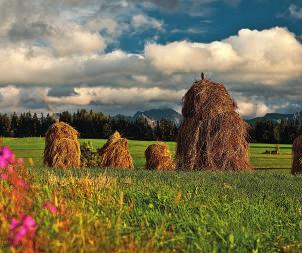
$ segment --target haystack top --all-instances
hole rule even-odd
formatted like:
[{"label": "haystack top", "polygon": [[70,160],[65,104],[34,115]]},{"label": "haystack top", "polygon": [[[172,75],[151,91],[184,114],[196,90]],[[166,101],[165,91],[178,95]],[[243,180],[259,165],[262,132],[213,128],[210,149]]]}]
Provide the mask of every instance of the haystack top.
[{"label": "haystack top", "polygon": [[62,122],[56,122],[49,127],[46,133],[46,138],[51,137],[49,136],[55,137],[51,135],[59,136],[62,138],[69,138],[74,139],[78,137],[79,135],[78,131],[66,123]]},{"label": "haystack top", "polygon": [[99,156],[99,164],[101,167],[122,168],[124,169],[129,168],[134,168],[134,165],[133,160],[130,153],[128,149],[128,141],[126,138],[122,138],[120,134],[116,130],[109,138],[105,144],[102,148],[98,150]]},{"label": "haystack top", "polygon": [[108,141],[109,143],[113,143],[122,138],[119,132],[117,131],[116,131],[109,137]]},{"label": "haystack top", "polygon": [[164,153],[169,152],[170,154],[169,147],[166,143],[160,142],[157,143],[149,145],[147,149],[146,148],[146,152],[148,150],[156,150],[160,152],[158,153]]},{"label": "haystack top", "polygon": [[182,113],[184,117],[193,117],[197,115],[204,117],[211,115],[217,115],[226,112],[233,111],[237,108],[236,104],[228,92],[223,84],[217,83],[207,79],[200,80],[195,82],[185,95],[183,99],[183,106]]}]

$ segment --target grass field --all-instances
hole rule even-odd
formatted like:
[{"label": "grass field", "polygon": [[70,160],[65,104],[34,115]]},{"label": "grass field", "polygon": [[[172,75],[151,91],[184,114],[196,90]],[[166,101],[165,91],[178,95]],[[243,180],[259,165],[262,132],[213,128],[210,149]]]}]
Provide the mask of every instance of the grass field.
[{"label": "grass field", "polygon": [[[281,155],[271,155],[261,154],[266,150],[271,150],[276,146],[272,144],[250,144],[250,155],[252,164],[255,168],[284,169],[289,169],[291,166],[291,145],[280,145]],[[25,138],[21,139],[11,138],[5,138],[4,141],[5,144],[10,146],[15,152],[18,157],[28,158],[32,158],[37,166],[41,166],[44,146],[44,138]],[[130,139],[129,144],[130,151],[135,161],[136,167],[140,168],[144,167],[145,160],[144,156],[144,152],[147,146],[154,142],[140,141],[131,141]],[[90,140],[95,147],[101,147],[105,142],[105,140]],[[172,142],[168,143],[172,152],[175,153],[176,144]],[[81,140],[81,142],[88,141],[86,140]]]},{"label": "grass field", "polygon": [[[37,165],[29,170],[29,174],[32,179],[32,187],[35,191],[34,205],[31,211],[38,224],[37,239],[41,249],[47,252],[255,252],[302,252],[302,177],[291,176],[289,172],[291,153],[290,145],[281,145],[281,155],[276,156],[260,154],[274,146],[261,144],[251,145],[251,158],[254,166],[260,168],[285,168],[278,170],[260,170],[248,173],[242,172],[155,172],[143,170],[144,159],[143,152],[148,142],[130,141],[130,148],[138,169],[127,171],[95,168],[69,171],[49,169],[40,166],[44,139],[5,139],[5,143],[11,146],[18,156],[33,158]],[[41,207],[44,200],[51,199],[54,193],[57,197],[58,207],[62,209],[62,214],[54,216]],[[101,140],[93,140],[93,144],[98,147],[105,142]],[[175,150],[175,144],[170,142],[171,149]],[[68,223],[67,229],[60,225]],[[0,200],[4,198],[0,193]]]}]

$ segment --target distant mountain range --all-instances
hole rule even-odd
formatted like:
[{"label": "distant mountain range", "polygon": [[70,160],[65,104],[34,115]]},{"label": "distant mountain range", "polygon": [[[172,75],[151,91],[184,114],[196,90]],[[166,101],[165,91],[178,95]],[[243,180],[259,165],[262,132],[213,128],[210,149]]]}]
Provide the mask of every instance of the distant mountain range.
[{"label": "distant mountain range", "polygon": [[[172,121],[178,126],[180,125],[182,119],[182,115],[174,110],[170,108],[165,108],[163,109],[153,109],[145,111],[139,111],[132,116],[117,115],[113,117],[116,118],[122,118],[131,121],[143,118],[147,120],[150,126],[154,127],[156,124],[156,122],[162,119],[166,119]],[[258,117],[246,120],[249,124],[254,125],[258,122],[267,120],[271,120],[272,122],[277,123],[281,121],[282,119],[285,120],[293,120],[299,119],[302,123],[302,110],[301,112],[297,112],[292,114],[272,113],[268,113],[262,117]]]},{"label": "distant mountain range", "polygon": [[301,118],[302,112],[298,112],[291,114],[273,113],[268,113],[262,117],[258,117],[251,119],[245,120],[249,123],[253,125],[257,123],[258,122],[267,120],[271,120],[272,122],[277,123],[281,121],[282,120],[290,120],[295,121],[296,119],[300,119],[298,120],[302,121],[302,116]]},{"label": "distant mountain range", "polygon": [[182,119],[182,115],[174,110],[170,108],[164,108],[162,109],[153,109],[145,111],[139,111],[132,116],[117,115],[113,117],[116,118],[122,118],[128,120],[146,119],[148,122],[150,126],[154,127],[156,124],[156,122],[161,120],[162,119],[173,121],[176,125],[180,125]]}]

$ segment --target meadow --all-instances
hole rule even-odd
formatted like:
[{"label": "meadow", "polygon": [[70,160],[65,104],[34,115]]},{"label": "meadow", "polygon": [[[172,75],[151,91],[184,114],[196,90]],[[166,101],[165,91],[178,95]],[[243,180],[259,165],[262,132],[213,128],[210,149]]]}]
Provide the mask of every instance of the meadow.
[{"label": "meadow", "polygon": [[[144,149],[150,142],[130,141],[130,149],[136,164],[136,170],[121,170],[92,168],[66,171],[46,168],[41,165],[44,142],[42,138],[27,138],[25,139],[5,139],[4,142],[12,148],[18,156],[33,159],[35,166],[28,166],[27,174],[34,190],[34,200],[30,212],[34,217],[38,225],[36,240],[40,250],[51,252],[255,252],[302,252],[302,198],[301,191],[302,177],[290,175],[291,145],[281,145],[281,155],[263,155],[264,150],[273,149],[276,145],[253,144],[249,147],[253,166],[260,169],[252,172],[157,172],[144,170]],[[45,200],[52,200],[60,211],[54,215],[42,207]],[[94,147],[100,147],[105,140],[92,140]],[[175,151],[175,143],[169,143],[171,149]],[[2,251],[8,251],[7,245],[3,244]],[[0,194],[0,201],[5,197]]]},{"label": "meadow", "polygon": [[[261,169],[289,169],[291,166],[291,145],[284,144],[280,145],[280,155],[272,155],[262,154],[267,150],[272,150],[277,146],[274,144],[250,144],[250,154],[251,162],[254,168]],[[17,156],[25,158],[26,163],[28,158],[32,158],[36,166],[43,166],[42,161],[44,146],[44,138],[4,138],[4,144],[10,146]],[[145,164],[144,152],[148,145],[157,142],[147,141],[141,141],[129,140],[129,148],[135,162],[136,168],[143,168]],[[103,146],[106,140],[98,139],[81,139],[80,141],[81,143],[91,141],[94,147],[99,148]],[[175,153],[176,143],[172,142],[169,142],[170,149],[173,154]]]}]

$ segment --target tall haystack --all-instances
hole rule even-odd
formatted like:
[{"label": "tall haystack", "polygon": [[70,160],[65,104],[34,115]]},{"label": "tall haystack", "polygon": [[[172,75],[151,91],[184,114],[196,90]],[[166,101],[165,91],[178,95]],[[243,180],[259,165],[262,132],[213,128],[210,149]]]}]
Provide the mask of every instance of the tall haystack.
[{"label": "tall haystack", "polygon": [[130,169],[134,168],[134,163],[128,148],[128,140],[124,138],[122,138],[120,134],[116,131],[113,135],[110,136],[106,144],[98,151],[99,153],[99,165],[102,167],[118,168],[125,169]]},{"label": "tall haystack", "polygon": [[175,164],[173,161],[168,145],[163,143],[156,143],[158,144],[154,144],[147,146],[149,147],[145,150],[146,164],[146,168],[152,170],[171,170],[175,169]]},{"label": "tall haystack", "polygon": [[50,126],[46,133],[45,139],[44,160],[44,164],[50,167],[63,168],[75,168],[80,167],[80,145],[78,139],[79,133],[73,128],[67,124],[63,122],[56,122]]},{"label": "tall haystack", "polygon": [[248,153],[248,145],[247,141],[248,131],[248,124],[242,120],[236,111],[237,107],[234,101],[225,88],[223,84],[215,83],[209,80],[204,79],[196,82],[193,85],[184,96],[182,112],[184,119],[179,131],[177,139],[177,149],[176,153],[177,161],[177,168],[185,170],[247,170],[251,169]]},{"label": "tall haystack", "polygon": [[293,158],[291,173],[294,175],[297,174],[301,174],[302,172],[302,135],[301,135],[294,139],[292,150]]}]

